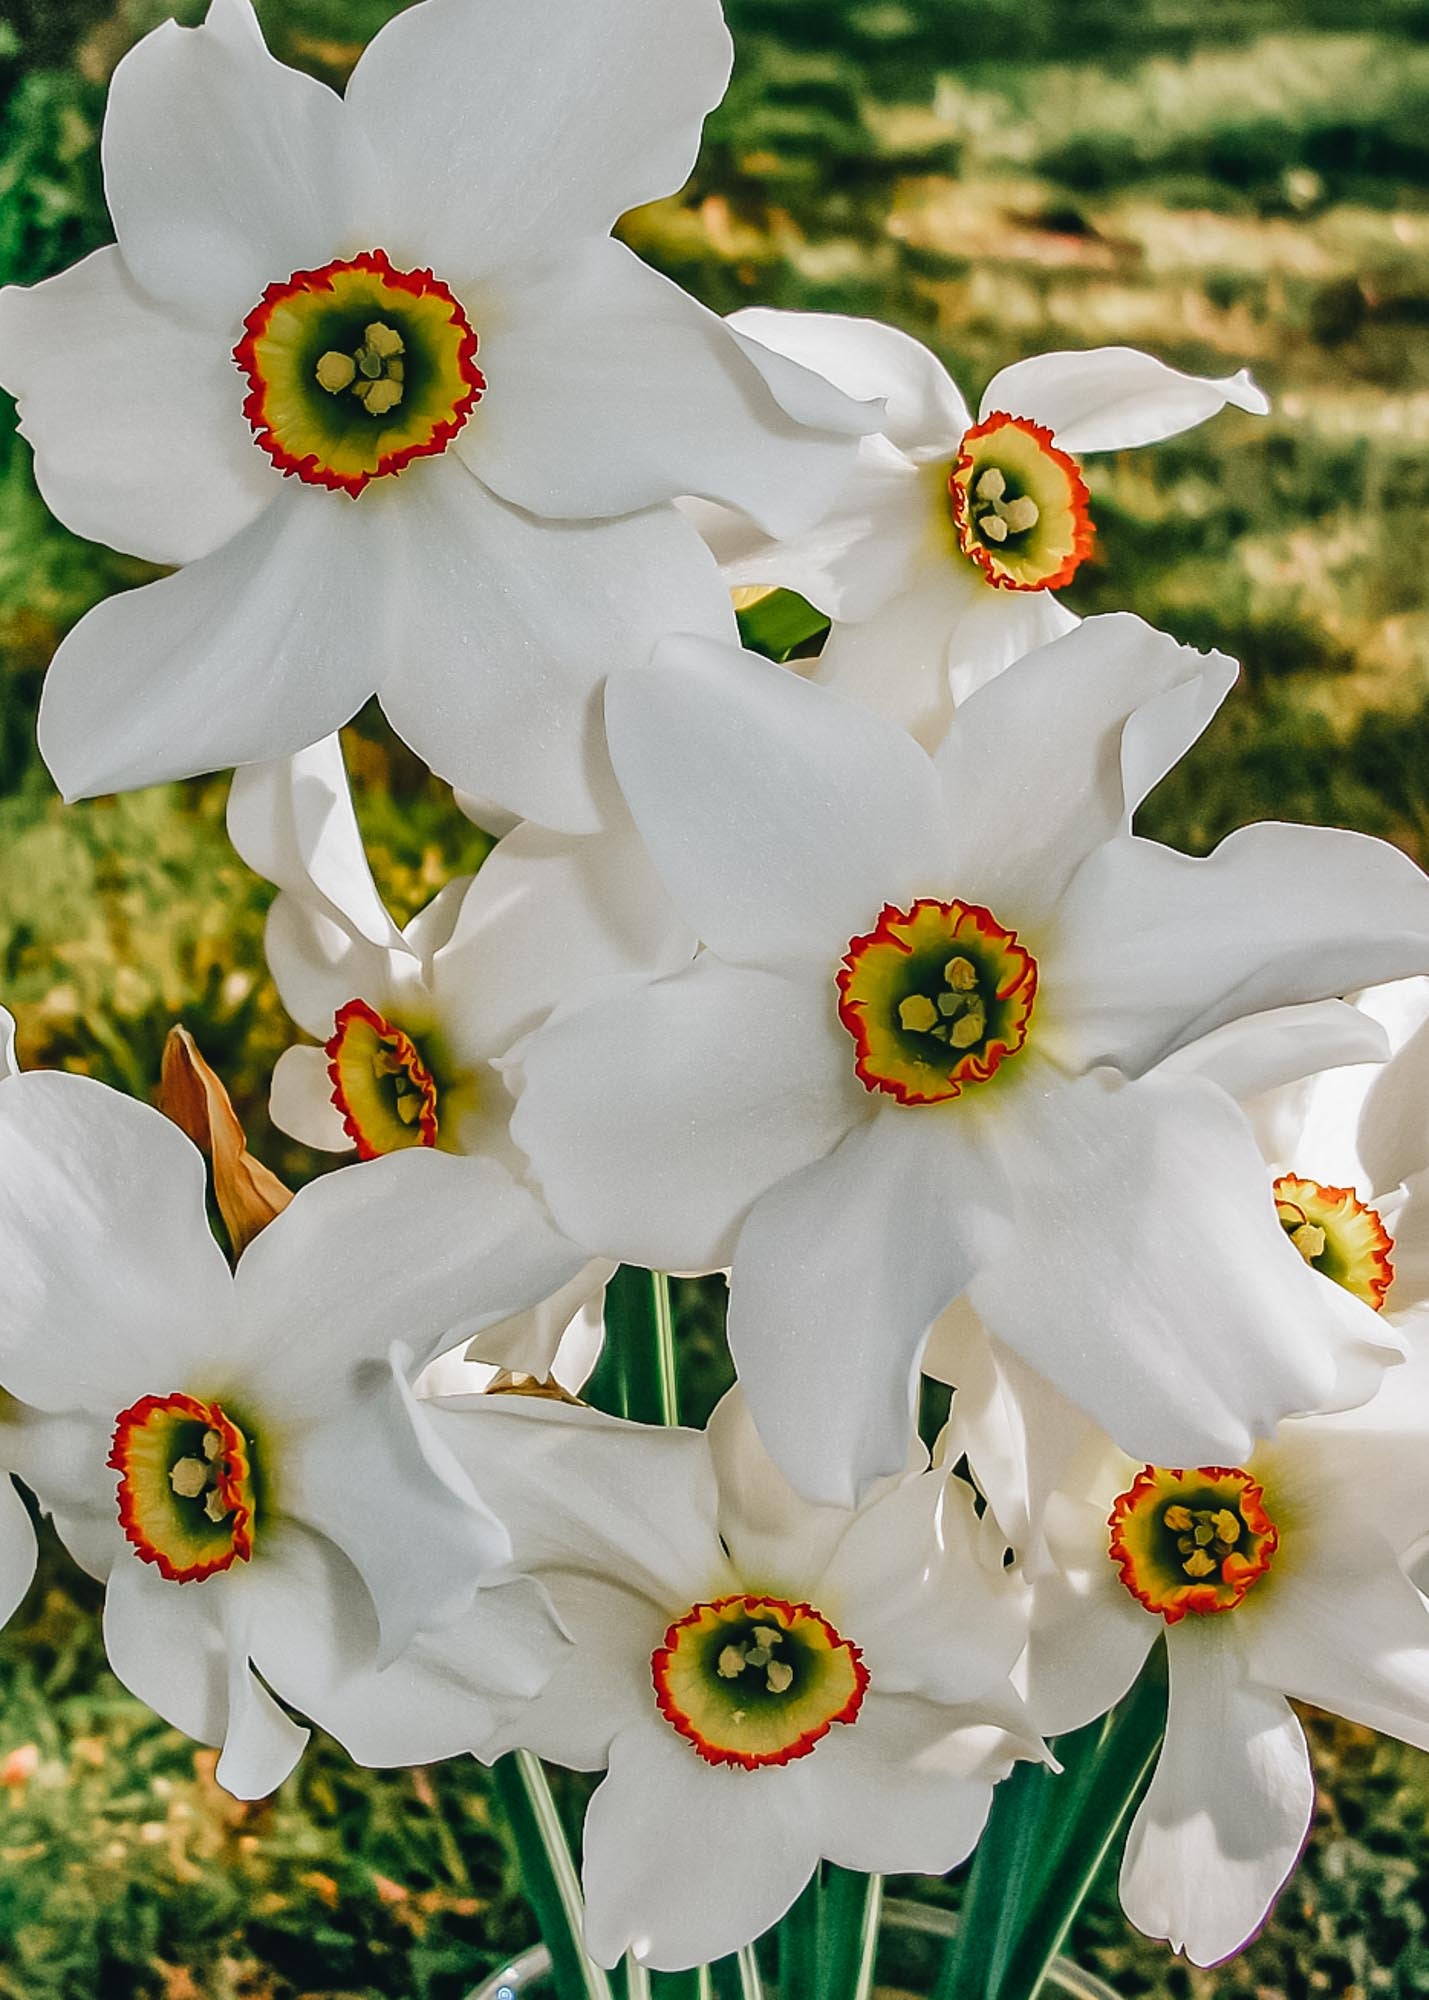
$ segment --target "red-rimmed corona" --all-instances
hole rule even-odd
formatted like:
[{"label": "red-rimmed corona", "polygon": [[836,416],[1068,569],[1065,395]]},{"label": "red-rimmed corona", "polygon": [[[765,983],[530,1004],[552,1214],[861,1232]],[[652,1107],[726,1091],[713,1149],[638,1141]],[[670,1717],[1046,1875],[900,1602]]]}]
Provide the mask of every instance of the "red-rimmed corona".
[{"label": "red-rimmed corona", "polygon": [[1031,954],[983,906],[921,898],[905,911],[886,904],[873,931],[851,941],[837,977],[839,1018],[857,1045],[856,1072],[866,1088],[889,1094],[903,1105],[927,1105],[957,1098],[967,1085],[987,1082],[1025,1044],[1037,989],[1037,965]]},{"label": "red-rimmed corona", "polygon": [[1056,590],[1067,584],[1091,551],[1095,530],[1089,514],[1089,492],[1076,461],[1054,444],[1052,431],[1024,417],[995,412],[966,432],[948,477],[948,498],[959,547],[995,588],[1016,591]]},{"label": "red-rimmed corona", "polygon": [[411,1035],[357,997],[336,1010],[333,1035],[325,1045],[333,1101],[361,1159],[372,1159],[390,1152],[438,1143],[438,1086]]},{"label": "red-rimmed corona", "polygon": [[250,386],[242,407],[259,445],[285,474],[357,497],[372,480],[394,474],[416,459],[442,452],[463,427],[487,386],[476,360],[479,339],[457,298],[429,269],[399,270],[379,248],[271,283],[248,318],[233,357]]},{"label": "red-rimmed corona", "polygon": [[255,1476],[249,1439],[219,1403],[179,1393],[164,1396],[146,1395],[117,1417],[108,1464],[119,1474],[117,1498],[119,1520],[125,1536],[143,1560],[154,1565],[167,1580],[180,1583],[200,1581],[253,1556],[256,1511]]},{"label": "red-rimmed corona", "polygon": [[1109,1519],[1111,1557],[1127,1590],[1147,1609],[1174,1626],[1189,1614],[1210,1615],[1234,1609],[1269,1570],[1279,1543],[1278,1529],[1266,1511],[1264,1491],[1250,1473],[1238,1468],[1204,1467],[1188,1470],[1147,1466],[1114,1502]]},{"label": "red-rimmed corona", "polygon": [[1376,1210],[1359,1200],[1352,1190],[1320,1184],[1288,1174],[1275,1180],[1273,1191],[1278,1219],[1307,1263],[1377,1311],[1382,1310],[1393,1281],[1392,1240]]},{"label": "red-rimmed corona", "polygon": [[870,1680],[858,1647],[844,1638],[813,1606],[765,1596],[734,1594],[695,1606],[671,1625],[651,1659],[658,1710],[708,1764],[752,1770],[808,1756],[834,1725],[855,1722]]}]

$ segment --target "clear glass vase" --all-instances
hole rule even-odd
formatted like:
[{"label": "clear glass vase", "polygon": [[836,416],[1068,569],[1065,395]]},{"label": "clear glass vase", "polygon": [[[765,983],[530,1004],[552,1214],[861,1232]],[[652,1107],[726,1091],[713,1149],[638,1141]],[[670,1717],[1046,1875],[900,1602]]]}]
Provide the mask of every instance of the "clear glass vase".
[{"label": "clear glass vase", "polygon": [[[879,1953],[880,1993],[914,1996],[930,1992],[955,1921],[951,1913],[938,1907],[891,1899],[883,1905]],[[469,2000],[553,2000],[549,1955],[544,1946],[535,1946],[508,1963],[469,1996]],[[1119,2000],[1112,1987],[1066,1958],[1057,1959],[1049,1972],[1044,1991],[1063,2000]],[[782,2000],[777,1983],[765,1983],[770,2000]]]}]

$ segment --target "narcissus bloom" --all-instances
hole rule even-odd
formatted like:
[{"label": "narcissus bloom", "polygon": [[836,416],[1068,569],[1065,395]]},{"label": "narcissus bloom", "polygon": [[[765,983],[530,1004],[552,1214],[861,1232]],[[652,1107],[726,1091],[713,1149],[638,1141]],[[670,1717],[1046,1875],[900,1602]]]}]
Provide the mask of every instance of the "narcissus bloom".
[{"label": "narcissus bloom", "polygon": [[885,1484],[857,1512],[805,1504],[775,1472],[735,1391],[702,1433],[633,1426],[573,1407],[496,1397],[433,1412],[443,1444],[479,1475],[512,1533],[516,1563],[544,1584],[575,1645],[544,1690],[486,1750],[523,1745],[572,1768],[608,1771],[588,1809],[584,1840],[587,1949],[608,1966],[628,1950],[656,1968],[681,1969],[731,1952],[768,1928],[792,1903],[822,1857],[856,1870],[945,1872],[971,1851],[986,1817],[993,1784],[1019,1755],[1040,1755],[1008,1678],[1025,1633],[1021,1586],[977,1563],[970,1494],[921,1469]]},{"label": "narcissus bloom", "polygon": [[1362,1410],[1289,1420],[1240,1465],[1141,1466],[1090,1433],[1045,1510],[1048,1562],[1033,1579],[1034,1622],[1021,1674],[1036,1722],[1050,1733],[1078,1727],[1118,1701],[1163,1636],[1170,1670],[1167,1734],[1151,1784],[1130,1831],[1121,1872],[1122,1905],[1134,1924],[1207,1966],[1236,1953],[1258,1927],[1300,1853],[1313,1813],[1314,1787],[1305,1738],[1286,1697],[1302,1700],[1429,1750],[1429,1606],[1401,1566],[1410,1546],[1429,1532],[1429,1501],[1422,1470],[1429,1425],[1429,1376],[1421,1326],[1418,1351]]},{"label": "narcissus bloom", "polygon": [[[427,1356],[553,1292],[580,1262],[511,1179],[486,1163],[398,1158],[306,1187],[229,1269],[207,1226],[202,1157],[161,1114],[81,1077],[47,1072],[0,1087],[0,1368],[16,1471],[35,1489],[77,1561],[107,1584],[103,1628],[117,1676],[175,1726],[221,1748],[219,1781],[243,1797],[267,1793],[295,1764],[307,1735],[273,1697],[321,1718],[361,1761],[410,1763],[465,1748],[541,1685],[564,1644],[533,1585],[491,1580],[511,1554],[507,1534],[435,1437],[409,1385]],[[452,1659],[445,1629],[459,1616],[485,1640]]]},{"label": "narcissus bloom", "polygon": [[1143,1460],[1231,1462],[1283,1414],[1363,1393],[1365,1353],[1398,1346],[1369,1307],[1313,1275],[1280,1226],[1250,1125],[1223,1088],[1163,1067],[1175,1048],[1244,1015],[1321,998],[1429,963],[1429,881],[1399,852],[1362,836],[1297,826],[1255,825],[1198,861],[1130,835],[1131,811],[1202,729],[1234,679],[1231,662],[1190,652],[1129,617],[1092,620],[1007,670],[963,703],[935,760],[893,724],[767,663],[695,641],[669,641],[655,669],[612,680],[607,708],[612,753],[631,808],[675,900],[707,947],[690,968],[569,1013],[532,1036],[513,1128],[562,1227],[595,1250],[665,1269],[733,1266],[730,1338],[755,1417],[776,1460],[804,1492],[836,1502],[903,1460],[917,1358],[930,1322],[964,1290],[988,1326]]},{"label": "narcissus bloom", "polygon": [[393,725],[440,774],[527,817],[581,831],[597,824],[607,777],[599,736],[599,684],[671,628],[726,632],[730,605],[708,553],[671,503],[690,491],[745,507],[773,533],[799,529],[875,418],[804,369],[761,353],[609,237],[622,211],[679,187],[728,76],[731,45],[715,0],[425,0],[386,25],[356,64],[345,98],[269,57],[248,0],[214,0],[203,27],[160,26],[115,71],[102,139],[106,192],[118,242],[41,286],[0,296],[0,379],[18,398],[46,501],[77,532],[181,570],[94,609],[61,646],[44,689],[40,747],[67,797],[289,754],[320,739],[377,692]]},{"label": "narcissus bloom", "polygon": [[802,535],[770,541],[712,510],[694,508],[734,582],[775,584],[801,592],[834,621],[814,677],[894,718],[934,749],[946,730],[954,701],[1033,648],[1070,629],[1078,620],[1056,597],[1093,549],[1094,524],[1079,457],[1163,440],[1206,420],[1228,404],[1262,415],[1269,404],[1244,370],[1225,381],[1188,377],[1133,349],[1117,347],[1047,354],[1016,363],[993,376],[975,422],[957,387],[934,356],[912,337],[875,321],[754,308],[734,315],[731,323],[768,348],[822,372],[853,396],[886,398],[884,430],[862,442],[855,468],[839,487],[826,487],[829,504],[821,521]]},{"label": "narcissus bloom", "polygon": [[229,832],[241,856],[281,890],[269,913],[265,944],[271,971],[289,1013],[317,1042],[285,1051],[274,1070],[271,1107],[274,1123],[308,1145],[370,1159],[395,1151],[423,1148],[494,1157],[518,1169],[524,1164],[508,1138],[512,1100],[499,1068],[514,1044],[587,981],[677,968],[692,958],[696,941],[679,919],[629,820],[616,830],[582,838],[523,824],[500,841],[475,876],[453,880],[400,932],[375,888],[355,816],[339,742],[333,737],[289,760],[248,767],[235,775],[228,810]]}]

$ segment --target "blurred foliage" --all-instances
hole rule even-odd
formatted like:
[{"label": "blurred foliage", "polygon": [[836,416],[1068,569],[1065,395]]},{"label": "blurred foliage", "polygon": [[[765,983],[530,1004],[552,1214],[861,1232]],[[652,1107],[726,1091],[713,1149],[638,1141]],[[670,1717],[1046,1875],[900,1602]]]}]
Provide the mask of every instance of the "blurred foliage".
[{"label": "blurred foliage", "polygon": [[[871,314],[901,323],[940,352],[973,400],[997,367],[1045,348],[1127,340],[1201,373],[1251,365],[1276,401],[1267,423],[1232,414],[1164,446],[1090,463],[1099,550],[1072,593],[1082,611],[1129,606],[1184,639],[1240,658],[1243,682],[1200,746],[1149,802],[1144,829],[1199,852],[1244,820],[1271,815],[1363,827],[1429,860],[1429,582],[1421,551],[1429,475],[1429,0],[729,0],[738,64],[688,190],[626,219],[627,240],[721,312],[752,302]],[[94,1596],[47,1544],[40,1582],[0,1644],[0,2000],[409,1995],[454,2000],[528,1928],[475,1766],[367,1775],[322,1743],[272,1803],[238,1807],[214,1786],[213,1762],[119,1691],[103,1666]],[[92,602],[154,574],[143,564],[74,539],[48,517],[0,397],[0,994],[19,1015],[24,1059],[81,1069],[148,1096],[168,1023],[181,1016],[228,1081],[259,1153],[294,1181],[318,1166],[266,1123],[266,1076],[291,1032],[261,964],[268,894],[227,847],[221,778],[63,809],[32,748],[38,683],[58,640]],[[1076,1940],[1123,1995],[1225,2000],[1429,1995],[1429,1793],[1421,1757],[1363,1731],[1312,1719],[1326,1792],[1313,1845],[1264,1936],[1234,1965],[1198,1974],[1127,1932],[1108,1881]],[[128,46],[167,12],[196,21],[202,0],[0,0],[0,282],[41,280],[108,239],[96,147],[107,77]],[[487,845],[369,709],[346,738],[378,884],[402,921]],[[392,0],[258,0],[277,53],[338,85]],[[717,1281],[679,1290],[690,1414],[702,1418],[726,1378]],[[806,651],[811,627],[796,614],[748,628],[769,652]]]}]

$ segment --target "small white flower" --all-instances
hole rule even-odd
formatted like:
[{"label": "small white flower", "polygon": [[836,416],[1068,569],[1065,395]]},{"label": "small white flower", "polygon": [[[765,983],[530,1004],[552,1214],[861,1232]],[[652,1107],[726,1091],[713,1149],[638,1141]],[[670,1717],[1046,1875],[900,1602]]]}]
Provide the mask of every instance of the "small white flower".
[{"label": "small white flower", "polygon": [[[161,1114],[85,1078],[50,1072],[5,1082],[0,1100],[0,1382],[21,1407],[9,1406],[14,1467],[33,1486],[77,1561],[106,1583],[104,1638],[116,1675],[176,1727],[221,1748],[219,1781],[244,1797],[265,1794],[293,1768],[307,1735],[267,1690],[322,1720],[362,1761],[410,1762],[465,1749],[540,1686],[563,1645],[536,1588],[496,1579],[511,1553],[507,1533],[436,1438],[409,1384],[427,1357],[555,1291],[580,1262],[522,1190],[487,1163],[395,1158],[306,1187],[229,1269],[207,1225],[202,1157]],[[453,1658],[445,1628],[460,1616],[484,1641]]]},{"label": "small white flower", "polygon": [[0,378],[18,398],[46,501],[73,530],[181,570],[94,608],[62,645],[47,679],[39,727],[44,758],[70,798],[295,752],[342,724],[375,691],[397,731],[441,774],[545,824],[592,829],[609,789],[599,730],[599,683],[671,629],[729,631],[728,593],[674,496],[694,491],[748,509],[774,533],[798,528],[876,416],[792,363],[752,365],[744,339],[609,237],[621,212],[677,188],[694,162],[703,117],[724,92],[732,52],[715,0],[426,0],[390,21],[361,56],[344,98],[270,58],[249,0],[214,0],[203,27],[160,26],[122,60],[112,82],[102,142],[106,192],[118,242],[38,287],[0,294]]},{"label": "small white flower", "polygon": [[544,1689],[486,1749],[523,1746],[573,1768],[608,1770],[588,1809],[584,1841],[587,1949],[608,1966],[628,1949],[656,1968],[684,1968],[737,1950],[785,1913],[822,1857],[855,1870],[944,1872],[968,1855],[986,1818],[993,1783],[1019,1755],[1041,1755],[1007,1677],[1026,1633],[1021,1585],[977,1564],[970,1493],[922,1469],[882,1485],[858,1511],[811,1506],[794,1495],[767,1459],[736,1390],[717,1409],[707,1433],[627,1425],[586,1410],[500,1398],[433,1411],[442,1442],[480,1478],[511,1529],[516,1562],[545,1586],[575,1645]]},{"label": "small white flower", "polygon": [[964,1290],[991,1329],[1141,1457],[1169,1463],[1238,1457],[1282,1415],[1362,1394],[1365,1351],[1399,1346],[1368,1308],[1312,1275],[1279,1226],[1260,1154],[1244,1115],[1218,1085],[1158,1069],[1172,1051],[1230,1020],[1416,971],[1429,962],[1429,883],[1402,853],[1352,833],[1273,824],[1246,828],[1199,861],[1130,835],[1131,811],[1208,722],[1235,672],[1125,618],[1095,619],[1005,671],[962,704],[935,760],[893,724],[765,662],[694,641],[669,641],[656,668],[614,678],[608,700],[611,749],[634,816],[679,907],[707,947],[688,969],[572,1011],[531,1037],[513,1128],[563,1229],[595,1250],[664,1269],[733,1266],[729,1337],[768,1447],[803,1491],[837,1501],[902,1460],[916,1360],[930,1322]]},{"label": "small white flower", "polygon": [[1045,1509],[1049,1564],[1033,1580],[1033,1625],[1021,1674],[1036,1723],[1050,1733],[1078,1727],[1119,1700],[1164,1635],[1170,1675],[1167,1733],[1151,1785],[1131,1827],[1120,1876],[1123,1908],[1134,1923],[1206,1966],[1234,1954],[1257,1929],[1300,1853],[1313,1813],[1314,1787],[1304,1735],[1286,1697],[1302,1700],[1429,1750],[1429,1605],[1403,1572],[1409,1546],[1429,1532],[1429,1492],[1422,1475],[1429,1430],[1429,1374],[1420,1326],[1418,1355],[1390,1375],[1370,1405],[1337,1416],[1292,1418],[1238,1467],[1142,1467],[1090,1433]]},{"label": "small white flower", "polygon": [[1046,354],[1005,367],[989,382],[975,423],[957,387],[934,356],[912,337],[874,321],[755,308],[735,314],[730,324],[778,354],[817,370],[854,397],[887,399],[883,432],[863,440],[853,472],[829,496],[824,517],[804,534],[771,540],[718,509],[691,506],[733,583],[776,584],[799,591],[834,621],[813,677],[899,721],[931,749],[942,739],[954,705],[1004,666],[1078,622],[1057,597],[1092,548],[1093,525],[1078,456],[1155,442],[1202,423],[1228,403],[1261,415],[1269,404],[1245,371],[1223,381],[1188,377],[1133,349],[1118,347]]}]

